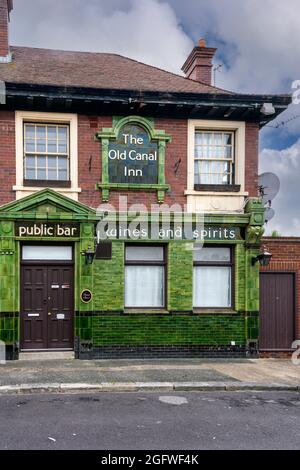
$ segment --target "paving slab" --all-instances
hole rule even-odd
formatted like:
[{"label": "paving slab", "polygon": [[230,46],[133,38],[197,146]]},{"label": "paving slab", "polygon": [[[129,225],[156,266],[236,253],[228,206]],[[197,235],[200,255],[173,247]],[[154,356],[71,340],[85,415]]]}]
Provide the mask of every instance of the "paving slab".
[{"label": "paving slab", "polygon": [[95,389],[99,391],[120,390],[152,390],[164,388],[172,390],[202,390],[206,389],[229,390],[271,389],[298,390],[300,386],[300,366],[296,366],[289,360],[265,359],[240,359],[236,360],[216,359],[177,359],[109,360],[102,360],[84,361],[72,359],[46,359],[40,360],[35,359],[31,360],[12,361],[0,366],[0,393],[12,392],[21,393],[28,391],[45,390],[52,391]]}]

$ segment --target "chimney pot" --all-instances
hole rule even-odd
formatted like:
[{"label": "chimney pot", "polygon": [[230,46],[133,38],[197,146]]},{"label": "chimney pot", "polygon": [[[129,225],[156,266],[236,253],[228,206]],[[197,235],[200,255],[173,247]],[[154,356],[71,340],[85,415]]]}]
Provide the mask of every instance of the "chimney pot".
[{"label": "chimney pot", "polygon": [[206,42],[204,38],[201,38],[198,43],[194,48],[186,60],[182,68],[183,72],[185,73],[186,77],[205,84],[210,86],[212,83],[212,60],[217,49],[206,47]]},{"label": "chimney pot", "polygon": [[199,39],[198,43],[199,47],[204,48],[206,47],[206,42],[204,38],[200,38],[202,39]]}]

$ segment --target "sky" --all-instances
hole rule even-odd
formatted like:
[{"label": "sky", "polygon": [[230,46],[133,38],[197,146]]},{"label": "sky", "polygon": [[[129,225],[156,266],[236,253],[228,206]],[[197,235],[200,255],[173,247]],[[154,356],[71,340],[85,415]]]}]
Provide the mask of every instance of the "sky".
[{"label": "sky", "polygon": [[[214,63],[223,65],[216,74],[216,86],[242,93],[293,93],[292,83],[300,78],[300,0],[205,0],[62,0],[58,2],[51,0],[14,0],[14,9],[11,15],[10,44],[35,47],[117,53],[180,74],[182,65],[198,39],[204,37],[209,46],[218,48]],[[275,172],[281,181],[280,190],[272,204],[276,216],[266,225],[266,234],[276,230],[283,236],[300,236],[300,104],[293,103],[289,109],[260,132],[260,172]]]}]

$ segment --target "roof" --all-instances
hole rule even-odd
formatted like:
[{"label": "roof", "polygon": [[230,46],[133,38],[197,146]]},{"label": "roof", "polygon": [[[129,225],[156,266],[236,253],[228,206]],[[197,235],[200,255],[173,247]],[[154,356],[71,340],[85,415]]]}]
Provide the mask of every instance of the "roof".
[{"label": "roof", "polygon": [[7,82],[72,87],[79,87],[99,89],[131,90],[140,91],[152,91],[176,93],[196,93],[231,94],[231,92],[207,85],[134,60],[115,54],[64,51],[23,47],[11,47],[13,58],[12,62],[8,64],[0,64],[0,80]]}]

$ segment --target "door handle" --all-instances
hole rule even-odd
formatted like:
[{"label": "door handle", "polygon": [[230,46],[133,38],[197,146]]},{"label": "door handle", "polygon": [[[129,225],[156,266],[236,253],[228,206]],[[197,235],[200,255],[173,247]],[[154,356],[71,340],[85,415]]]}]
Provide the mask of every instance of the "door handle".
[{"label": "door handle", "polygon": [[51,316],[53,314],[50,312],[48,312],[48,316]]}]

